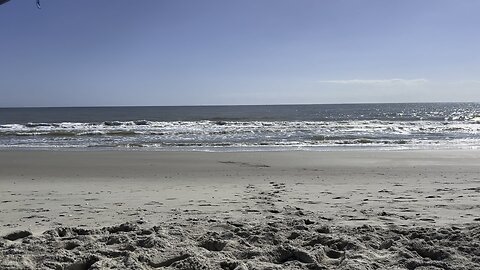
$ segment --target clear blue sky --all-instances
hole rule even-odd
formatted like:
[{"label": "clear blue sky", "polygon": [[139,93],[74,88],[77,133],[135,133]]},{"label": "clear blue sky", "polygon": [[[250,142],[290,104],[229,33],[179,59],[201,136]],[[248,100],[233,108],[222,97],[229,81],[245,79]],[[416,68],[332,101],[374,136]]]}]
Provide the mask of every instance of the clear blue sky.
[{"label": "clear blue sky", "polygon": [[458,101],[480,101],[480,1],[404,0],[399,1],[321,0],[216,0],[169,0],[113,0],[109,1],[89,0],[42,0],[42,10],[37,10],[34,0],[13,0],[0,6],[0,106],[66,106],[240,104]]}]

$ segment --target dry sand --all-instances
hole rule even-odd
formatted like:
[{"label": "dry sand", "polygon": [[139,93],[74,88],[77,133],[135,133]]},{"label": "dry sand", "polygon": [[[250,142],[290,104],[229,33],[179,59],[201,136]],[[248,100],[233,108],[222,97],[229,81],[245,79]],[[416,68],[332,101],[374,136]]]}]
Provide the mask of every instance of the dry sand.
[{"label": "dry sand", "polygon": [[0,236],[0,269],[281,269],[480,269],[480,150],[423,151],[249,152],[225,153],[122,151],[15,151],[0,151]]}]

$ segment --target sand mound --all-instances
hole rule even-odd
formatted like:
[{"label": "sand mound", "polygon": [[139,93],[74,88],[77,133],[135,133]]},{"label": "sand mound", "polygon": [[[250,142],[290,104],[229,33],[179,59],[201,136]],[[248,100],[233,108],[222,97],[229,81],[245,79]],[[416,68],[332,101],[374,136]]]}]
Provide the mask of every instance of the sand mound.
[{"label": "sand mound", "polygon": [[97,229],[73,228],[58,228],[49,230],[38,236],[34,236],[27,232],[14,233],[7,235],[0,240],[0,269],[59,269],[76,270],[99,269],[226,269],[234,270],[253,269],[412,269],[420,270],[449,269],[480,269],[480,225],[453,226],[440,228],[426,227],[400,227],[384,228],[365,225],[358,227],[341,227],[311,218],[293,218],[263,221],[218,221],[214,220],[172,221],[154,226],[142,222],[125,224]]}]

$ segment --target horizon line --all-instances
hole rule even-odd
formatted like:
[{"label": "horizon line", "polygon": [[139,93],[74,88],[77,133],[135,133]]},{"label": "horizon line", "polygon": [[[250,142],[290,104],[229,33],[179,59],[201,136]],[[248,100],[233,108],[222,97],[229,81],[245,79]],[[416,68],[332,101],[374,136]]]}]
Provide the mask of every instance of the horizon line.
[{"label": "horizon line", "polygon": [[102,105],[80,106],[12,106],[0,107],[0,109],[21,109],[50,108],[114,108],[123,107],[127,108],[140,107],[220,107],[251,106],[298,106],[305,105],[303,106],[320,105],[350,105],[373,104],[442,104],[465,103],[480,103],[480,101],[432,101],[428,102],[356,102],[334,103],[289,103],[267,104],[207,104],[185,105]]}]

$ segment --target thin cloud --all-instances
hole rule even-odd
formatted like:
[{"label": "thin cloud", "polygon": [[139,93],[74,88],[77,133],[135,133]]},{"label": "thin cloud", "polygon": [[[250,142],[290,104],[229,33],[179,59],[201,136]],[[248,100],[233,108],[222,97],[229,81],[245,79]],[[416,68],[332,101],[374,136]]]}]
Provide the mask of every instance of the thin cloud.
[{"label": "thin cloud", "polygon": [[317,83],[331,84],[354,85],[393,85],[391,84],[400,85],[414,85],[427,83],[430,82],[426,79],[352,79],[348,80],[321,80]]},{"label": "thin cloud", "polygon": [[457,82],[460,84],[480,84],[480,80],[463,80],[461,81]]}]

